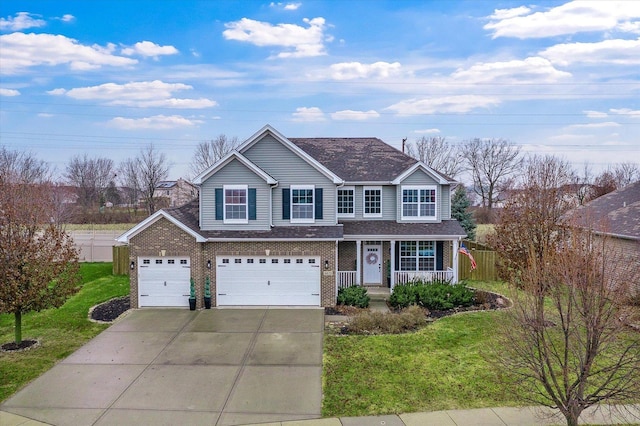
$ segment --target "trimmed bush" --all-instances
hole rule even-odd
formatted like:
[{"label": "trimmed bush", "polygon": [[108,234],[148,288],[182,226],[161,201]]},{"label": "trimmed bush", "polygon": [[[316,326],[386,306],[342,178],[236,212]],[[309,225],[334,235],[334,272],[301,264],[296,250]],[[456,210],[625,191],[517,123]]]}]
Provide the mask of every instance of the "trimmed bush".
[{"label": "trimmed bush", "polygon": [[390,305],[397,309],[401,309],[411,305],[418,305],[431,310],[446,310],[458,307],[466,307],[471,306],[474,302],[475,292],[462,283],[452,284],[446,281],[435,281],[431,282],[415,281],[406,284],[402,284],[395,286],[389,300]]},{"label": "trimmed bush", "polygon": [[367,294],[367,289],[364,287],[355,285],[348,287],[342,288],[338,290],[337,303],[340,305],[344,305],[353,306],[361,308],[366,308],[369,306],[370,298]]}]

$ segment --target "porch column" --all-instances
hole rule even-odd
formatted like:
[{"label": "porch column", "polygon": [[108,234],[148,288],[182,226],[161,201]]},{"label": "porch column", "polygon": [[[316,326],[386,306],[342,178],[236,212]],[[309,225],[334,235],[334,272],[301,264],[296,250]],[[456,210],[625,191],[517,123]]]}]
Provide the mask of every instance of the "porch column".
[{"label": "porch column", "polygon": [[396,268],[395,261],[395,245],[396,241],[391,239],[390,244],[390,291],[392,292],[395,285],[395,272]]},{"label": "porch column", "polygon": [[362,241],[357,239],[356,244],[356,285],[361,285],[361,259]]},{"label": "porch column", "polygon": [[458,269],[459,271],[458,259],[459,241],[457,240],[453,240],[452,249],[453,250],[452,257],[453,279],[453,283],[457,283],[458,281]]}]

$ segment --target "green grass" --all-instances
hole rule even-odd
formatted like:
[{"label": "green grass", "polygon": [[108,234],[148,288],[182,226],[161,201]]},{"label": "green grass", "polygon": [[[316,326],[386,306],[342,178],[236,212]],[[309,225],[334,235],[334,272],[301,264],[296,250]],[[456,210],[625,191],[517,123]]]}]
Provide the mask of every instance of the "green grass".
[{"label": "green grass", "polygon": [[[112,263],[83,263],[80,270],[82,275],[82,289],[60,308],[24,314],[22,320],[24,339],[38,339],[42,345],[38,349],[16,353],[0,353],[0,401],[6,399],[22,387],[49,369],[57,362],[66,357],[89,340],[105,329],[107,325],[93,323],[87,319],[90,307],[115,297],[129,294],[129,280],[127,276],[112,276]],[[12,314],[1,314],[0,319],[0,344],[14,341],[14,318]]]},{"label": "green grass", "polygon": [[[499,345],[494,333],[504,312],[478,312],[443,318],[415,333],[400,335],[366,336],[346,336],[326,335],[324,354],[324,387],[323,416],[354,416],[452,409],[523,405],[501,383],[494,368],[486,360]],[[501,284],[474,282],[474,286],[500,292],[505,290]]]}]

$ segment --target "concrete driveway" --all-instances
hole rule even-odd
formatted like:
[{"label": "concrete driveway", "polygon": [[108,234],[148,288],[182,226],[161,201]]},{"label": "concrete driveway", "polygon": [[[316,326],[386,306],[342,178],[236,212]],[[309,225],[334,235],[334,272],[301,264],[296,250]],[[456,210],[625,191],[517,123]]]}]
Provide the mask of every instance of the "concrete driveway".
[{"label": "concrete driveway", "polygon": [[146,309],[133,311],[2,404],[2,410],[54,425],[97,425],[188,424],[230,425],[315,418],[320,417],[322,392],[321,385],[324,314],[322,309],[288,309],[260,308],[256,309],[217,309],[197,311],[170,309]]}]

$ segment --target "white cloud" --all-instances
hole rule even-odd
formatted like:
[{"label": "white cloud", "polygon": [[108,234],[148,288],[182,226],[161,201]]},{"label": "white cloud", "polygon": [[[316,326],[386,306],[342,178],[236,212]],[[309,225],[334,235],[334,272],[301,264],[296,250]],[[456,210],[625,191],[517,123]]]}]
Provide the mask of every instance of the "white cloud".
[{"label": "white cloud", "polygon": [[317,122],[326,120],[325,116],[321,109],[316,107],[300,107],[296,108],[296,112],[292,113],[293,121],[300,122]]},{"label": "white cloud", "polygon": [[0,30],[7,31],[19,31],[30,28],[36,28],[45,26],[46,22],[44,20],[34,17],[38,15],[31,14],[28,12],[19,12],[14,17],[4,18],[0,18]]},{"label": "white cloud", "polygon": [[481,63],[475,64],[467,69],[461,69],[457,70],[452,74],[452,78],[471,83],[481,83],[498,82],[502,84],[507,83],[541,82],[555,82],[564,78],[571,77],[571,73],[555,69],[549,60],[538,57],[530,57],[523,60],[514,60],[502,62]]},{"label": "white cloud", "polygon": [[576,0],[540,12],[530,13],[521,9],[522,13],[516,13],[510,14],[504,11],[488,17],[489,21],[483,28],[492,31],[494,38],[500,37],[533,38],[543,38],[592,31],[624,30],[630,26],[635,29],[634,19],[640,18],[640,2],[623,0],[619,1],[584,1]]},{"label": "white cloud", "polygon": [[401,68],[401,64],[398,62],[391,63],[385,62],[377,62],[370,64],[365,64],[358,62],[347,62],[343,63],[338,63],[330,65],[330,74],[333,79],[340,80],[365,79],[386,78],[398,74]]},{"label": "white cloud", "polygon": [[288,49],[275,55],[281,58],[294,58],[326,55],[324,44],[325,38],[324,32],[325,22],[324,18],[319,17],[310,20],[305,18],[304,22],[309,25],[308,28],[292,24],[281,24],[273,25],[269,23],[257,21],[246,18],[225,24],[227,29],[223,32],[224,39],[246,42],[259,46],[274,46]]},{"label": "white cloud", "polygon": [[193,89],[192,86],[180,83],[166,83],[159,80],[154,81],[132,82],[124,84],[108,83],[96,86],[77,88],[68,90],[60,88],[46,92],[52,95],[65,95],[73,99],[106,101],[110,105],[117,105],[143,107],[164,107],[190,109],[208,108],[218,105],[215,101],[206,98],[194,99],[179,99],[172,96],[176,92]]},{"label": "white cloud", "polygon": [[608,117],[608,114],[604,112],[595,111],[587,110],[588,111],[583,111],[589,119],[590,118],[604,118]]},{"label": "white cloud", "polygon": [[159,45],[149,41],[143,41],[135,44],[134,46],[122,48],[121,53],[127,56],[139,55],[145,57],[151,57],[156,58],[162,55],[173,55],[180,52],[173,46],[168,45],[164,46]]},{"label": "white cloud", "polygon": [[75,40],[61,35],[25,33],[16,32],[0,36],[0,47],[2,51],[2,66],[0,70],[4,74],[14,74],[22,71],[27,68],[42,65],[53,66],[66,64],[73,70],[87,70],[99,68],[103,66],[113,66],[120,67],[131,66],[139,62],[134,59],[114,55],[115,45],[111,44],[104,46],[94,45],[90,46],[80,44]]},{"label": "white cloud", "polygon": [[633,118],[640,118],[640,110],[632,110],[628,108],[623,108],[619,109],[610,109],[610,112],[621,115],[629,116]]},{"label": "white cloud", "polygon": [[342,121],[346,120],[361,121],[378,118],[380,114],[374,110],[364,111],[342,110],[330,114],[332,119],[335,120]]},{"label": "white cloud", "polygon": [[561,66],[566,66],[576,63],[606,64],[627,65],[640,65],[640,38],[636,40],[629,40],[615,39],[594,43],[574,43],[560,44],[550,47],[538,54]]},{"label": "white cloud", "polygon": [[532,10],[525,6],[520,6],[520,7],[508,9],[495,9],[493,15],[490,16],[489,19],[496,20],[510,19],[511,18],[528,14]]},{"label": "white cloud", "polygon": [[13,89],[0,88],[0,96],[10,97],[19,96],[20,94],[21,93],[17,90]]},{"label": "white cloud", "polygon": [[48,113],[38,113],[37,116],[43,118],[49,118],[54,117],[54,114]]},{"label": "white cloud", "polygon": [[71,22],[75,21],[75,16],[74,16],[70,14],[66,14],[59,18],[58,19],[63,22]]},{"label": "white cloud", "polygon": [[289,11],[296,10],[303,4],[299,3],[289,3],[275,2],[271,2],[269,6],[272,7],[282,8]]},{"label": "white cloud", "polygon": [[447,113],[465,113],[478,108],[485,108],[501,104],[497,98],[493,97],[474,95],[458,95],[435,98],[411,99],[399,102],[390,106],[385,109],[394,111],[401,115],[406,114],[424,114]]},{"label": "white cloud", "polygon": [[163,130],[181,127],[193,127],[204,122],[200,120],[192,120],[179,115],[167,116],[163,115],[154,116],[136,119],[120,117],[117,117],[109,121],[109,126],[127,130]]},{"label": "white cloud", "polygon": [[567,128],[576,129],[594,129],[601,128],[616,127],[620,127],[621,125],[620,124],[616,122],[609,121],[607,122],[594,123],[580,124],[576,124],[568,126]]},{"label": "white cloud", "polygon": [[415,130],[414,133],[419,134],[437,134],[441,133],[441,130],[436,128],[433,128],[429,129]]}]

